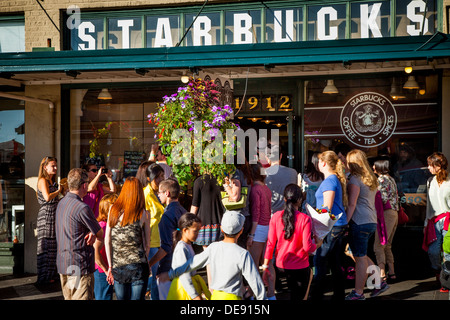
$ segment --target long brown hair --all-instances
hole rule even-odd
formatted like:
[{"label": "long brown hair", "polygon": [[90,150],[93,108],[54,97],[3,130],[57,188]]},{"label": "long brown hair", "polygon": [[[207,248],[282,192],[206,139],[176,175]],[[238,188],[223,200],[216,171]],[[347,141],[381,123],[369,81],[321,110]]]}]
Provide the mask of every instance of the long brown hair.
[{"label": "long brown hair", "polygon": [[347,179],[345,173],[345,169],[344,165],[337,155],[334,151],[328,150],[330,151],[325,151],[319,154],[318,157],[320,160],[327,163],[338,178],[340,182],[342,190],[342,195],[343,199],[342,200],[345,207],[347,207],[348,202],[347,187]]},{"label": "long brown hair", "polygon": [[369,190],[376,190],[378,186],[378,180],[370,166],[367,160],[366,153],[361,150],[357,149],[352,149],[347,155],[347,164],[350,170],[350,174],[360,177],[363,183],[371,189]]},{"label": "long brown hair", "polygon": [[109,226],[112,228],[117,224],[121,215],[123,214],[121,226],[125,226],[133,223],[140,220],[142,214],[145,208],[145,199],[143,191],[143,187],[139,180],[135,177],[128,177],[125,182],[122,188],[119,196],[111,208],[109,219]]},{"label": "long brown hair", "polygon": [[446,158],[443,153],[439,152],[435,152],[427,158],[428,165],[430,165],[434,167],[439,167],[440,169],[436,174],[436,178],[438,183],[440,184],[443,182],[447,180],[448,176],[448,162]]},{"label": "long brown hair", "polygon": [[41,162],[39,168],[38,176],[38,180],[41,178],[43,178],[49,181],[54,182],[56,181],[51,181],[50,177],[45,169],[45,168],[48,164],[48,163],[53,161],[57,162],[57,159],[54,157],[46,157],[41,160]]}]

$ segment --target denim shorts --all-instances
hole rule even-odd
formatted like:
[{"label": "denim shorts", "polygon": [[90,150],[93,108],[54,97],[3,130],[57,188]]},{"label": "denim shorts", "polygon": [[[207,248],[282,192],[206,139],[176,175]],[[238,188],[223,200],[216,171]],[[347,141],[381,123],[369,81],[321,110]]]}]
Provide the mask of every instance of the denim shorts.
[{"label": "denim shorts", "polygon": [[377,223],[371,223],[358,225],[351,221],[349,224],[350,229],[349,235],[350,235],[349,239],[349,243],[352,253],[354,257],[362,257],[367,255],[368,243],[370,238],[375,232],[377,227]]},{"label": "denim shorts", "polygon": [[258,242],[266,242],[268,238],[269,225],[260,225],[258,224],[255,231],[255,235],[253,241]]}]

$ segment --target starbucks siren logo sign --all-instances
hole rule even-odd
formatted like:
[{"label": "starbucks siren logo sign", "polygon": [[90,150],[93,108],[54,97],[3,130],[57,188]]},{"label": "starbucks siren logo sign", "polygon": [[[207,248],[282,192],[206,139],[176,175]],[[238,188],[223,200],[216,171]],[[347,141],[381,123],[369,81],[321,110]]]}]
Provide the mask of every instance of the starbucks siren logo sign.
[{"label": "starbucks siren logo sign", "polygon": [[354,96],[347,101],[341,113],[340,122],[342,130],[345,135],[354,145],[365,148],[370,147],[375,147],[383,144],[390,138],[395,130],[397,122],[397,115],[394,107],[388,98],[378,93],[370,92],[365,92]]}]

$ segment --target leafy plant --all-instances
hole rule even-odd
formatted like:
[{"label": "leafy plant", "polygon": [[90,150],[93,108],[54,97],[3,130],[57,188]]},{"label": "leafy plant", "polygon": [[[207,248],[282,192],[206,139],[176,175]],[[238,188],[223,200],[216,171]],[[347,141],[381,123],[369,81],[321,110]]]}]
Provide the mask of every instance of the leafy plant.
[{"label": "leafy plant", "polygon": [[173,171],[183,189],[187,189],[198,175],[212,174],[221,184],[225,177],[235,171],[235,164],[227,164],[226,158],[227,152],[231,149],[234,155],[234,142],[227,141],[226,129],[235,130],[240,128],[231,121],[233,111],[231,107],[227,105],[221,107],[219,97],[220,93],[213,81],[208,81],[198,78],[191,78],[186,87],[180,87],[177,92],[169,96],[164,96],[163,101],[159,106],[157,112],[148,115],[148,121],[155,126],[155,137],[162,148],[162,152],[166,155],[168,164],[172,165]]}]

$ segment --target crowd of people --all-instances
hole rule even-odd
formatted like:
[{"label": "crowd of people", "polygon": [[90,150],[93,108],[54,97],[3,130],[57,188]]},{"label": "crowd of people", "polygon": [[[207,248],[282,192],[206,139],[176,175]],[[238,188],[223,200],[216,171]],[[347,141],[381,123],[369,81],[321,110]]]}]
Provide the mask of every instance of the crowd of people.
[{"label": "crowd of people", "polygon": [[[92,164],[70,170],[64,183],[56,183],[57,158],[45,157],[40,164],[37,192],[40,208],[37,219],[38,237],[37,263],[38,283],[43,284],[60,280],[64,299],[127,300],[239,300],[244,299],[275,300],[281,279],[285,279],[291,300],[323,300],[326,288],[332,286],[332,300],[364,300],[368,277],[376,276],[375,286],[370,287],[370,297],[375,297],[389,288],[388,282],[396,280],[392,245],[398,223],[399,195],[395,179],[389,175],[391,162],[385,158],[370,164],[366,155],[361,149],[340,148],[313,154],[303,174],[281,164],[282,153],[269,151],[264,161],[236,165],[236,170],[221,186],[212,175],[202,175],[193,182],[192,203],[187,209],[179,201],[181,191],[179,183],[157,148],[152,148],[150,160],[142,163],[136,175],[127,178],[119,191],[109,171]],[[432,175],[427,184],[427,205],[423,247],[428,253],[437,281],[441,281],[442,263],[450,260],[448,228],[450,207],[450,181],[447,158],[441,153],[436,152],[428,157],[428,169]],[[339,218],[325,236],[319,237],[314,230],[314,220],[308,212],[308,208],[321,209]],[[350,257],[353,264],[354,289],[346,295],[347,266],[343,257]],[[368,255],[369,243],[373,243],[374,261]],[[206,268],[206,280],[196,272],[201,268]],[[441,283],[441,291],[448,291],[447,283]],[[101,182],[101,176],[106,176],[106,183]]]}]

